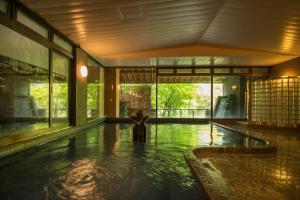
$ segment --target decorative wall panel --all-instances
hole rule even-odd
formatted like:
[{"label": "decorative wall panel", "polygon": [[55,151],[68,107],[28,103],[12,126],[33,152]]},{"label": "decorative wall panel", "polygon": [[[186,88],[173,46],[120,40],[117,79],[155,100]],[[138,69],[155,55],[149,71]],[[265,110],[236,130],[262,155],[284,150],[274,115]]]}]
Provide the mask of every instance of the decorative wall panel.
[{"label": "decorative wall panel", "polygon": [[255,80],[251,81],[251,103],[252,121],[256,124],[264,124],[280,126],[297,126],[300,122],[300,78],[283,78],[279,79],[275,79]]}]

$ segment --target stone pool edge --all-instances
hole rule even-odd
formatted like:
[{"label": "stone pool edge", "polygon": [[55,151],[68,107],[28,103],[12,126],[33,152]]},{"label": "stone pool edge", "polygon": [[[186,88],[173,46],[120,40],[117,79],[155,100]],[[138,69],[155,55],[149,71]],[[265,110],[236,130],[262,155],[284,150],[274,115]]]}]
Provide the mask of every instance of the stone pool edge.
[{"label": "stone pool edge", "polygon": [[[185,159],[201,185],[209,198],[209,199],[213,200],[234,199],[234,192],[229,188],[229,184],[218,169],[215,168],[213,164],[209,160],[209,158],[215,157],[217,158],[221,156],[224,157],[234,153],[236,155],[273,155],[277,153],[277,146],[271,142],[256,137],[255,138],[266,142],[266,146],[256,147],[198,147],[192,150],[186,151],[184,154]],[[216,123],[212,123],[215,125],[237,132],[241,134],[246,135],[244,132],[233,129]]]}]

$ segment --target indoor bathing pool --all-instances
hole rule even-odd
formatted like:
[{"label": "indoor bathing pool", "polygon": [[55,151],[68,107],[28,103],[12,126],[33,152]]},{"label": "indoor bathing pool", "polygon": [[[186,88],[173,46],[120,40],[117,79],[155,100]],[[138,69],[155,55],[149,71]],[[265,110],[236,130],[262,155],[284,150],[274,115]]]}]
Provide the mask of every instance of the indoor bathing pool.
[{"label": "indoor bathing pool", "polygon": [[38,148],[0,161],[0,199],[23,199],[104,199],[108,200],[119,199],[125,200],[130,199],[164,199],[207,199],[206,195],[185,160],[183,153],[188,150],[201,146],[253,146],[264,145],[263,141],[247,137],[216,126],[207,124],[199,125],[175,124],[147,124],[147,132],[146,143],[132,143],[132,125],[120,124],[104,124],[80,132],[74,135],[75,139],[61,139]]}]

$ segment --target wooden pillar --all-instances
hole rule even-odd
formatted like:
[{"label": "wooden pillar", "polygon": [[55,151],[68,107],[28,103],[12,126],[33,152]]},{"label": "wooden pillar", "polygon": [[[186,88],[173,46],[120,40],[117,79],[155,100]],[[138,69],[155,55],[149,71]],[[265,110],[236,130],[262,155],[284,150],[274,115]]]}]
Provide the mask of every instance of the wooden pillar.
[{"label": "wooden pillar", "polygon": [[106,117],[117,118],[119,117],[119,111],[120,91],[120,70],[117,68],[107,68],[109,67],[105,68],[105,85],[104,83],[105,90],[104,94],[105,98],[104,105],[104,112]]}]

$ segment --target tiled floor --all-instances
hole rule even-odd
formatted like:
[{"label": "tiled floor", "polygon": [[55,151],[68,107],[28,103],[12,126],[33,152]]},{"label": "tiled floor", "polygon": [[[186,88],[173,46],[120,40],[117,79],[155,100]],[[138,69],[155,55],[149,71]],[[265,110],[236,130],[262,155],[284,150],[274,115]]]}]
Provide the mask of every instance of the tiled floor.
[{"label": "tiled floor", "polygon": [[[242,131],[246,134],[270,141],[277,146],[277,153],[268,155],[222,154],[223,153],[201,155],[197,162],[199,166],[193,168],[198,171],[197,175],[202,182],[210,187],[216,187],[212,192],[219,192],[225,194],[220,196],[231,199],[294,199],[292,200],[300,199],[300,133],[295,133],[279,131],[252,129],[248,129],[239,125],[233,124],[225,124],[230,128]],[[196,162],[190,162],[194,166]],[[219,183],[222,182],[222,186],[218,186]],[[210,166],[209,171],[206,166]],[[211,173],[212,169],[216,173]],[[218,198],[218,194],[214,197]]]}]

